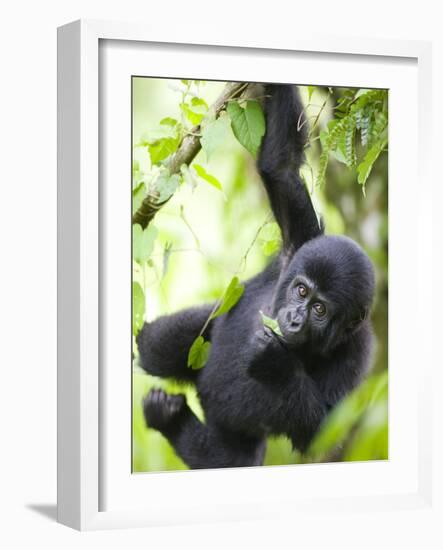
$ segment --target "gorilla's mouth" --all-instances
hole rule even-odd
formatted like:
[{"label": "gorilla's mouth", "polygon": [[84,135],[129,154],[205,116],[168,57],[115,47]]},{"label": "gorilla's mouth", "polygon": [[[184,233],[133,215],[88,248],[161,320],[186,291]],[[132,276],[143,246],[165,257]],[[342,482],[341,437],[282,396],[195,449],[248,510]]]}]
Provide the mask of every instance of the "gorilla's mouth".
[{"label": "gorilla's mouth", "polygon": [[280,323],[281,336],[275,336],[278,338],[286,345],[289,347],[293,347],[298,346],[302,344],[306,341],[306,330],[303,328],[295,332],[292,328],[284,325],[284,323]]}]

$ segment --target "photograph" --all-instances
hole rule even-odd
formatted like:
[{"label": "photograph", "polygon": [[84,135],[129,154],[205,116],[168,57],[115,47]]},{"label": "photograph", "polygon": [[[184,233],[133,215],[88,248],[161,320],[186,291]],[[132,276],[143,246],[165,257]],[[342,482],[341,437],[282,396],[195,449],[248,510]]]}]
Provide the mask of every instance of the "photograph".
[{"label": "photograph", "polygon": [[389,90],[300,83],[229,82],[133,75],[131,83],[132,158],[128,159],[132,167],[132,358],[127,367],[132,369],[132,473],[259,466],[277,466],[389,459],[388,396],[388,177]]}]

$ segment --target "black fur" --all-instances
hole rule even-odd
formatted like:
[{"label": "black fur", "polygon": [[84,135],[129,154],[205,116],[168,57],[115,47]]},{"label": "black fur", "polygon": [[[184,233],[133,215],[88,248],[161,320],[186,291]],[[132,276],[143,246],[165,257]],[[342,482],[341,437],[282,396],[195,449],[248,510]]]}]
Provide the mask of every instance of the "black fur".
[{"label": "black fur", "polygon": [[[261,465],[264,459],[266,436],[284,434],[290,438],[295,448],[305,450],[330,408],[359,383],[368,369],[372,340],[370,323],[367,317],[373,300],[374,276],[370,261],[358,245],[346,237],[325,236],[299,174],[306,138],[306,126],[298,90],[289,85],[267,85],[265,108],[267,127],[257,165],[269,196],[274,215],[282,230],[283,250],[264,271],[247,282],[243,297],[231,311],[211,322],[204,336],[213,342],[207,365],[200,372],[187,368],[187,358],[190,346],[200,331],[213,306],[191,309],[145,324],[137,339],[142,366],[148,373],[195,383],[205,414],[205,423],[201,423],[188,407],[184,396],[169,396],[161,390],[152,390],[143,403],[147,425],[160,430],[190,468],[206,468]],[[279,321],[282,337],[263,326],[259,310]]]}]

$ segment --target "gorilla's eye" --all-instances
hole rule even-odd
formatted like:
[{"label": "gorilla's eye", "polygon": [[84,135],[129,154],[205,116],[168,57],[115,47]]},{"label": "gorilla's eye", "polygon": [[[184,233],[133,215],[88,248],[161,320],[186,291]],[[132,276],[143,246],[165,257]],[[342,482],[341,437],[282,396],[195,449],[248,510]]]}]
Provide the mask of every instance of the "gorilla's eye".
[{"label": "gorilla's eye", "polygon": [[306,297],[308,293],[307,287],[305,285],[301,284],[300,283],[297,287],[297,289],[299,296],[304,297]]},{"label": "gorilla's eye", "polygon": [[326,312],[326,308],[324,304],[319,302],[318,302],[314,304],[313,307],[315,311],[318,316],[324,316]]}]

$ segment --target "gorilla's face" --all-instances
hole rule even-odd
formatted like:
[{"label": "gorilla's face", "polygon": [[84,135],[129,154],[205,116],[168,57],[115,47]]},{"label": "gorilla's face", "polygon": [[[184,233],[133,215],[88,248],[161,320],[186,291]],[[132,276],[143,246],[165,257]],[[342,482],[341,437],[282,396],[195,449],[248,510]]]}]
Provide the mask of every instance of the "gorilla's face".
[{"label": "gorilla's face", "polygon": [[276,306],[276,314],[284,342],[291,347],[297,347],[305,344],[319,353],[326,353],[341,343],[348,335],[354,331],[366,317],[372,304],[374,288],[374,274],[371,262],[362,249],[352,241],[344,237],[321,236],[307,243],[297,251],[289,265],[278,292]]},{"label": "gorilla's face", "polygon": [[333,306],[326,295],[322,293],[314,281],[313,281],[305,275],[299,275],[290,283],[287,294],[285,306],[280,309],[278,313],[277,318],[284,341],[288,344],[296,346],[304,343],[309,340],[321,340],[322,336],[333,317]]}]

